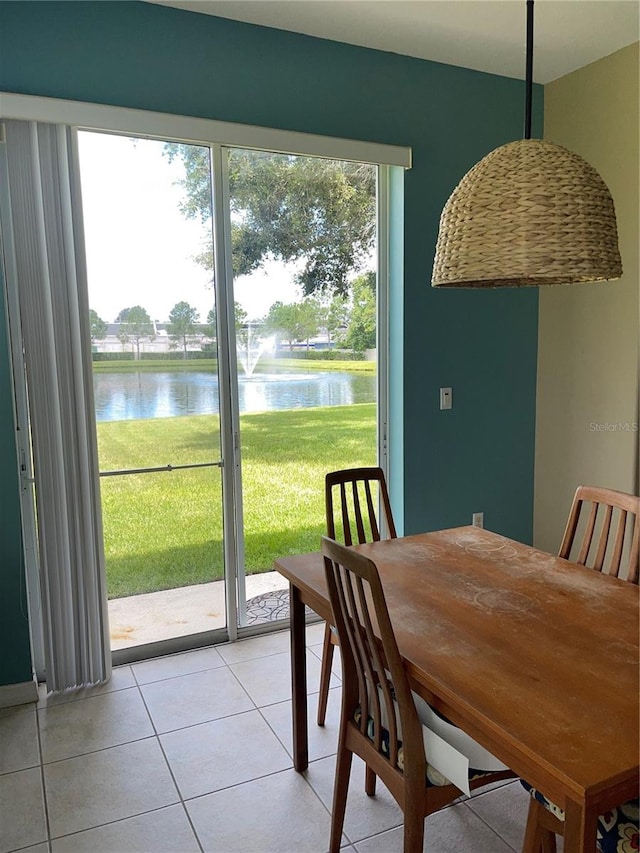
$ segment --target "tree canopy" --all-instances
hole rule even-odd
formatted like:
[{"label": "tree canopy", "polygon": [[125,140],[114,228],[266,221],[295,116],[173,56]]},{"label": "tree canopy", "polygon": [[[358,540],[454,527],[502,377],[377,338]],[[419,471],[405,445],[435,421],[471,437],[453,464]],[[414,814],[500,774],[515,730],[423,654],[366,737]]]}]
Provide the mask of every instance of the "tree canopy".
[{"label": "tree canopy", "polygon": [[196,308],[192,307],[187,301],[180,301],[174,305],[169,315],[169,333],[173,339],[182,343],[184,355],[186,358],[188,337],[194,333],[196,325],[199,319],[199,314]]},{"label": "tree canopy", "polygon": [[[244,310],[239,302],[234,301],[234,315],[236,335],[247,322],[247,312]],[[217,337],[217,314],[215,306],[207,313],[207,332],[210,337],[216,339]]]},{"label": "tree canopy", "polygon": [[122,309],[116,318],[116,322],[120,323],[119,339],[124,345],[132,339],[135,341],[137,357],[140,358],[140,342],[143,337],[152,338],[154,335],[153,325],[147,311],[141,306],[137,305],[129,308]]},{"label": "tree canopy", "polygon": [[[302,268],[295,276],[305,295],[331,293],[346,295],[349,291],[349,278],[365,266],[374,243],[376,223],[375,198],[376,167],[365,164],[234,149],[229,155],[232,262],[235,275],[247,274],[259,268],[268,257],[288,262],[301,260]],[[211,217],[211,180],[208,148],[167,142],[165,152],[170,161],[178,157],[185,166],[185,179],[181,182],[187,194],[181,210],[186,217],[208,222]],[[210,239],[207,248],[196,260],[211,271],[213,263],[213,247]]]},{"label": "tree canopy", "polygon": [[318,303],[311,299],[307,299],[301,302],[285,304],[280,301],[273,303],[270,308],[264,323],[264,331],[273,333],[288,342],[291,351],[294,343],[306,341],[308,349],[310,339],[318,333],[320,322],[319,308]]},{"label": "tree canopy", "polygon": [[94,309],[89,309],[89,316],[91,337],[91,341],[104,339],[107,333],[108,325],[104,320],[102,320]]},{"label": "tree canopy", "polygon": [[339,295],[335,295],[329,298],[325,297],[318,301],[318,310],[320,326],[326,330],[328,344],[336,342],[339,337],[339,331],[348,324],[349,318],[349,304],[346,297]]},{"label": "tree canopy", "polygon": [[375,273],[369,272],[357,277],[352,284],[352,302],[347,331],[343,342],[355,352],[363,352],[376,346],[376,278]]}]

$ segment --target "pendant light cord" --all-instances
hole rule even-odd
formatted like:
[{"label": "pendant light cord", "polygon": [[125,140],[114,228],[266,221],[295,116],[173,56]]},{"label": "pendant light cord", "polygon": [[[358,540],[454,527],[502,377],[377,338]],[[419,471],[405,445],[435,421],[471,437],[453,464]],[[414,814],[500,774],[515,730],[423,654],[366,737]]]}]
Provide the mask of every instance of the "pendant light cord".
[{"label": "pendant light cord", "polygon": [[532,107],[533,62],[533,48],[534,0],[526,0],[527,16],[526,49],[526,87],[524,139],[531,139]]}]

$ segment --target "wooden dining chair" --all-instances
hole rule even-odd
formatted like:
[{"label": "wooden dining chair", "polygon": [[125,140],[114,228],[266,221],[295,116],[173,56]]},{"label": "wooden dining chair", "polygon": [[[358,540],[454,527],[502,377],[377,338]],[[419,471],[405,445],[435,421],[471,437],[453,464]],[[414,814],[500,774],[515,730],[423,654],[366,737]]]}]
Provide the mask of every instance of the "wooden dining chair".
[{"label": "wooden dining chair", "polygon": [[[331,824],[330,853],[339,853],[353,753],[358,755],[385,784],[404,812],[404,853],[423,853],[424,818],[459,797],[462,792],[428,764],[423,738],[423,730],[395,638],[377,568],[371,560],[324,536],[322,546],[329,595],[342,653],[342,701]],[[514,776],[509,770],[487,773],[469,770],[469,781],[471,789]]]},{"label": "wooden dining chair", "polygon": [[[558,556],[630,582],[638,583],[640,542],[640,497],[608,489],[579,485],[575,494]],[[556,835],[564,836],[564,812],[523,779],[522,786],[531,794],[523,849],[523,853],[556,853]],[[638,826],[638,799],[600,816],[598,823],[598,853],[615,853],[626,848],[621,845],[628,839],[628,850],[640,849],[640,836]],[[627,543],[627,559],[623,560],[625,539]],[[584,524],[582,535],[577,534]]]},{"label": "wooden dining chair", "polygon": [[[588,486],[579,486],[576,490],[559,553],[561,557],[632,582],[638,583],[640,546],[640,497],[613,490]],[[623,560],[626,537],[628,558]],[[577,535],[584,521],[585,525],[581,537]]]},{"label": "wooden dining chair", "polygon": [[[522,853],[556,853],[556,835],[564,836],[564,811],[559,808],[526,782],[521,782],[531,795]],[[597,849],[594,853],[621,853],[621,851],[634,851],[640,849],[639,800],[636,798],[599,816],[597,830]]]},{"label": "wooden dining chair", "polygon": [[[397,538],[385,477],[381,467],[362,467],[329,472],[325,479],[325,498],[327,534],[329,538],[343,541],[347,545],[378,541],[382,538]],[[336,631],[327,622],[324,633],[317,718],[317,724],[322,727],[325,722],[334,647],[338,642]]]}]

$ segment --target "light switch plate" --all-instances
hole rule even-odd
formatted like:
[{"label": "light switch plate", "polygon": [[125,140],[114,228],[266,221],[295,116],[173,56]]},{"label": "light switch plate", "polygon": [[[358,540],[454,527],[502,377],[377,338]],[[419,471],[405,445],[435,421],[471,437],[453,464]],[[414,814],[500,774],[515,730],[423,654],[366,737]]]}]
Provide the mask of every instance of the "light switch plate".
[{"label": "light switch plate", "polygon": [[452,409],[452,387],[444,387],[440,389],[440,410],[447,410]]}]

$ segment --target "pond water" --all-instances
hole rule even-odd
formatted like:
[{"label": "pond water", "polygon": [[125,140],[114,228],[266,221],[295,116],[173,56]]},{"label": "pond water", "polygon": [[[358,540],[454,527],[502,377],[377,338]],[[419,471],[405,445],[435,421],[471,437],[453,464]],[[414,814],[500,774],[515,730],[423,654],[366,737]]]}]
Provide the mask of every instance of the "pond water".
[{"label": "pond water", "polygon": [[[218,377],[211,373],[194,371],[185,373],[94,373],[94,389],[96,416],[97,421],[109,421],[167,417],[196,414],[219,413]],[[376,401],[376,376],[333,371],[292,373],[255,373],[249,377],[240,376],[238,389],[240,413],[246,413],[312,407],[337,406]]]}]

